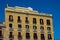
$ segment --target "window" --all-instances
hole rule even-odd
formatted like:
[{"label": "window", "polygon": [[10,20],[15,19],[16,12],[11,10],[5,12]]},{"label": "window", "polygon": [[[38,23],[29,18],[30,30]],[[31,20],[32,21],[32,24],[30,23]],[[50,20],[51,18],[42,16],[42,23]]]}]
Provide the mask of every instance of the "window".
[{"label": "window", "polygon": [[26,32],[30,32],[29,27],[29,25],[25,25],[27,26],[24,28],[26,28]]},{"label": "window", "polygon": [[47,20],[47,25],[50,25],[50,20]]},{"label": "window", "polygon": [[33,26],[33,32],[37,32],[37,27],[35,26]]},{"label": "window", "polygon": [[48,34],[48,39],[52,39],[51,34]]},{"label": "window", "polygon": [[30,39],[30,33],[26,33],[26,39]]},{"label": "window", "polygon": [[9,27],[12,28],[12,24],[9,24]]},{"label": "window", "polygon": [[42,26],[40,27],[41,33],[44,33],[44,27]]},{"label": "window", "polygon": [[22,27],[22,25],[18,24],[18,28],[21,29]]},{"label": "window", "polygon": [[18,31],[22,31],[22,25],[20,24],[18,24]]},{"label": "window", "polygon": [[43,25],[44,24],[43,19],[40,19],[40,24]]},{"label": "window", "polygon": [[51,32],[51,28],[49,27],[47,27],[48,32],[50,33]]},{"label": "window", "polygon": [[34,33],[33,36],[34,39],[37,39],[37,33]]},{"label": "window", "polygon": [[11,31],[9,37],[10,39],[8,40],[13,40],[14,37]]},{"label": "window", "polygon": [[12,22],[13,22],[13,16],[11,15],[9,15],[9,21]]},{"label": "window", "polygon": [[18,32],[18,39],[22,39],[21,32]]},{"label": "window", "polygon": [[28,23],[29,23],[28,18],[27,16],[25,22]]},{"label": "window", "polygon": [[41,40],[45,40],[44,34],[41,34]]},{"label": "window", "polygon": [[1,27],[0,27],[1,30],[3,28]]},{"label": "window", "polygon": [[38,23],[36,22],[36,18],[33,18],[33,24],[34,24]]},{"label": "window", "polygon": [[35,26],[33,26],[33,29],[36,30],[38,28]]},{"label": "window", "polygon": [[0,40],[4,40],[2,39],[0,39]]},{"label": "window", "polygon": [[26,25],[26,29],[29,29],[29,25]]},{"label": "window", "polygon": [[0,37],[2,37],[2,30],[0,30]]},{"label": "window", "polygon": [[9,24],[9,30],[12,31],[13,31],[13,29],[12,24]]},{"label": "window", "polygon": [[9,38],[13,38],[13,35],[11,31],[9,37]]},{"label": "window", "polygon": [[18,16],[18,17],[18,21],[20,24],[21,20],[20,16]]}]

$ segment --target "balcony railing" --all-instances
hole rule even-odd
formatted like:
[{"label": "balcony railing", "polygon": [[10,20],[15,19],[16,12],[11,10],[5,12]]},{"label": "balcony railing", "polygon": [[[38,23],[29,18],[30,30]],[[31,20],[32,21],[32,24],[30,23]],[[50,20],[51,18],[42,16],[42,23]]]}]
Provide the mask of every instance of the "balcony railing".
[{"label": "balcony railing", "polygon": [[29,22],[30,21],[26,20],[25,23],[29,24]]},{"label": "balcony railing", "polygon": [[47,40],[51,40],[53,39],[49,39]]},{"label": "balcony railing", "polygon": [[48,31],[48,33],[51,33],[51,31]]},{"label": "balcony railing", "polygon": [[38,39],[33,39],[36,40]]},{"label": "balcony railing", "polygon": [[43,37],[41,40],[45,40]]},{"label": "balcony railing", "polygon": [[22,29],[20,28],[18,28],[18,31],[22,31]]},{"label": "balcony railing", "polygon": [[13,35],[8,37],[11,39],[15,38],[14,37]]},{"label": "balcony railing", "polygon": [[36,28],[35,30],[34,28],[33,32],[37,32]]},{"label": "balcony railing", "polygon": [[27,34],[29,32],[31,31],[28,29],[26,29]]},{"label": "balcony railing", "polygon": [[13,28],[9,28],[10,31],[13,31]]},{"label": "balcony railing", "polygon": [[21,36],[17,38],[19,39],[17,40],[22,40],[22,36]]},{"label": "balcony railing", "polygon": [[43,30],[40,31],[43,35],[44,31]]},{"label": "balcony railing", "polygon": [[27,39],[25,40],[29,40],[31,39]]}]

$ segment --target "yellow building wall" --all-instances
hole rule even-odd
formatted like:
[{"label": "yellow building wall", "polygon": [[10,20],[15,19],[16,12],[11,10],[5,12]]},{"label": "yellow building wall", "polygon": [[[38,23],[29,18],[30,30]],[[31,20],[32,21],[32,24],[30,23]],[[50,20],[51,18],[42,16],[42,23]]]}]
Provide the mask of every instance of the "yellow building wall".
[{"label": "yellow building wall", "polygon": [[[34,40],[33,37],[33,32],[34,34],[33,29],[33,24],[34,26],[33,22],[33,18],[36,18],[37,20],[37,25],[36,23],[37,29],[38,40],[41,40],[40,35],[41,37],[40,33],[41,34],[39,30],[40,30],[40,25],[41,27],[40,23],[40,19],[41,17],[44,21],[44,26],[43,24],[44,28],[44,30],[45,34],[44,32],[45,38],[47,40],[48,40],[47,37],[48,39],[47,34],[48,34],[47,31],[47,27],[49,26],[46,25],[46,21],[48,18],[51,22],[51,25],[50,25],[52,33],[51,33],[53,38],[51,39],[54,40],[53,25],[52,22],[52,17],[48,17],[35,15],[29,15],[28,13],[28,15],[20,13],[10,12],[5,12],[5,19],[6,31],[6,40],[9,40],[9,23],[12,23],[13,25],[13,30],[14,28],[13,32],[14,36],[14,40],[18,40],[18,36],[17,38],[18,34],[18,24],[21,24],[22,26],[22,33],[21,31],[23,39],[21,40],[26,40],[25,34],[26,36],[25,32],[26,34],[25,25],[26,25],[25,21],[25,17],[28,17],[29,21],[29,25],[28,23],[30,31],[30,37],[31,35],[30,40]],[[9,15],[13,15],[13,22],[9,22]],[[17,17],[20,16],[22,21],[23,22],[19,23],[17,21]]]}]

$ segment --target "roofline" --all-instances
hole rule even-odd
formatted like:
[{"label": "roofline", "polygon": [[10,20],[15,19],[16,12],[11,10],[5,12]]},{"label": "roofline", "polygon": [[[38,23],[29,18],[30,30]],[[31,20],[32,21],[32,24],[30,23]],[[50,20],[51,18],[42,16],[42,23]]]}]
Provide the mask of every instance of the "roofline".
[{"label": "roofline", "polygon": [[[32,14],[39,15],[47,16],[52,17],[52,14],[40,13],[39,12],[34,10],[30,10],[24,7],[8,7],[4,9],[6,10],[5,11],[15,12],[20,13]],[[24,11],[20,11],[19,8],[24,10]],[[26,9],[27,11],[25,12]],[[17,9],[16,10],[16,8],[17,8]],[[30,13],[30,11],[31,11],[31,12]],[[25,8],[25,9],[24,9],[24,8]]]}]

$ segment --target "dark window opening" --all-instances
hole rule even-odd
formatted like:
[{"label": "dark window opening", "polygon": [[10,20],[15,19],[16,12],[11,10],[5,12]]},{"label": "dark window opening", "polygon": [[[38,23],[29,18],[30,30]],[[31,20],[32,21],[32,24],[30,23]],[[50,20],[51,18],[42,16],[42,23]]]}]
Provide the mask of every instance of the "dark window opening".
[{"label": "dark window opening", "polygon": [[52,39],[51,34],[48,34],[48,39]]},{"label": "dark window opening", "polygon": [[40,19],[40,24],[43,25],[44,23],[43,19]]},{"label": "dark window opening", "polygon": [[18,28],[21,29],[22,27],[22,25],[18,24]]},{"label": "dark window opening", "polygon": [[28,18],[27,16],[25,22],[28,23],[29,23]]},{"label": "dark window opening", "polygon": [[41,34],[41,40],[45,40],[44,34]]},{"label": "dark window opening", "polygon": [[12,24],[9,24],[9,27],[12,28]]},{"label": "dark window opening", "polygon": [[4,40],[2,39],[0,39],[0,40]]},{"label": "dark window opening", "polygon": [[29,29],[29,25],[26,25],[26,29]]},{"label": "dark window opening", "polygon": [[36,30],[38,28],[35,26],[33,26],[33,29]]},{"label": "dark window opening", "polygon": [[9,15],[9,21],[12,22],[13,22],[13,16],[11,15]]},{"label": "dark window opening", "polygon": [[9,37],[9,38],[13,38],[14,37],[11,31]]},{"label": "dark window opening", "polygon": [[33,18],[33,24],[34,24],[38,23],[36,22],[36,18]]},{"label": "dark window opening", "polygon": [[18,17],[18,21],[20,24],[21,20],[20,16],[18,16]]},{"label": "dark window opening", "polygon": [[0,38],[4,37],[2,35],[2,31],[0,31]]},{"label": "dark window opening", "polygon": [[37,33],[34,33],[33,36],[34,39],[37,39]]},{"label": "dark window opening", "polygon": [[30,33],[26,33],[26,39],[30,39]]},{"label": "dark window opening", "polygon": [[51,32],[51,28],[49,27],[47,27],[48,32],[50,33]]},{"label": "dark window opening", "polygon": [[21,32],[18,32],[18,39],[22,39]]},{"label": "dark window opening", "polygon": [[50,25],[50,20],[47,20],[47,25]]},{"label": "dark window opening", "polygon": [[18,24],[18,31],[22,31],[22,25],[20,24]]},{"label": "dark window opening", "polygon": [[0,27],[1,30],[3,28],[1,27]]}]

